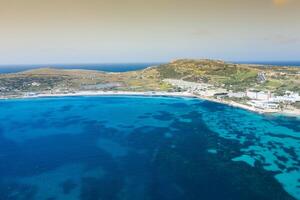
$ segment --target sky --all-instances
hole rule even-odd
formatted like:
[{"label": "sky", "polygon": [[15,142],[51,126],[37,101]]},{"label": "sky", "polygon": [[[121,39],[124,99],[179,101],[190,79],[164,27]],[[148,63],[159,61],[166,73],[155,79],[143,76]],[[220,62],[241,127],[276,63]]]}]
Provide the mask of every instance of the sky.
[{"label": "sky", "polygon": [[165,62],[182,58],[201,58],[220,59],[230,61],[283,61],[300,60],[300,0],[177,0],[0,0],[0,65],[27,64],[76,63],[114,63]]}]

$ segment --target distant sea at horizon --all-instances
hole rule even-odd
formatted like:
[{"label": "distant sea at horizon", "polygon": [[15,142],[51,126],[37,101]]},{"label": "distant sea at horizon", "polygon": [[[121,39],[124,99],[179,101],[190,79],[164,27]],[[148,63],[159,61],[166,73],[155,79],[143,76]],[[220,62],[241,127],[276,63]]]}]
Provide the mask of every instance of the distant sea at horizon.
[{"label": "distant sea at horizon", "polygon": [[[11,65],[3,66],[5,65],[0,65],[0,74],[7,73],[14,73],[32,69],[43,68],[48,67],[60,69],[79,69],[94,70],[110,72],[122,72],[138,70],[144,69],[151,66],[156,66],[164,63],[152,62],[154,63],[110,63],[88,64],[54,64],[20,65]],[[242,64],[254,64],[269,65],[290,66],[299,66],[300,68],[300,61],[228,61],[233,63]]]},{"label": "distant sea at horizon", "polygon": [[0,66],[0,74],[3,73],[14,73],[32,69],[42,68],[51,67],[49,68],[66,69],[79,69],[94,70],[110,72],[122,72],[138,70],[144,69],[151,66],[155,66],[163,63],[158,63],[154,62],[152,63],[109,63],[89,64],[46,64],[26,65],[16,65]]}]

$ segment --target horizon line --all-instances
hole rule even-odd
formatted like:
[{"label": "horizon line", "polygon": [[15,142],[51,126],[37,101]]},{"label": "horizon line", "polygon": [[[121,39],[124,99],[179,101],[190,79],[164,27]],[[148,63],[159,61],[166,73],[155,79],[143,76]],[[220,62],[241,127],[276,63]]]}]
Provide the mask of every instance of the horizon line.
[{"label": "horizon line", "polygon": [[[47,67],[66,66],[70,66],[75,65],[73,66],[84,65],[116,65],[121,64],[119,65],[126,64],[135,64],[133,65],[142,64],[162,64],[172,62],[172,60],[168,61],[155,61],[151,62],[147,61],[143,62],[89,62],[67,63],[69,62],[63,63],[35,63],[31,64],[29,63],[19,64],[21,63],[13,64],[0,64],[0,68],[3,67],[39,67],[39,66],[43,67]],[[256,64],[263,63],[261,64],[276,63],[288,63],[292,64],[294,62],[300,63],[300,60],[229,60],[215,59],[211,59],[207,58],[210,60],[220,60],[225,62],[241,64]],[[201,58],[199,59],[188,58],[186,59],[195,60],[201,60]]]}]

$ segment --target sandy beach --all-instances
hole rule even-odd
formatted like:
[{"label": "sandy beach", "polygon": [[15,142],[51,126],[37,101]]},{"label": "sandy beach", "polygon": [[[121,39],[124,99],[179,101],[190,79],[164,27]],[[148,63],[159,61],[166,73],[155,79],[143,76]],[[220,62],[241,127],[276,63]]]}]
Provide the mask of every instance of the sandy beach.
[{"label": "sandy beach", "polygon": [[187,92],[160,92],[154,91],[144,92],[122,91],[77,91],[79,92],[67,93],[43,93],[31,95],[14,96],[6,97],[2,96],[0,99],[26,99],[31,98],[54,97],[60,97],[83,96],[107,96],[114,95],[127,96],[125,95],[132,96],[153,96],[186,97],[191,97],[223,104],[230,106],[239,108],[247,110],[253,112],[261,114],[277,114],[289,116],[300,116],[300,110],[289,110],[267,109],[261,109],[231,101],[229,101],[203,96],[198,95]]}]

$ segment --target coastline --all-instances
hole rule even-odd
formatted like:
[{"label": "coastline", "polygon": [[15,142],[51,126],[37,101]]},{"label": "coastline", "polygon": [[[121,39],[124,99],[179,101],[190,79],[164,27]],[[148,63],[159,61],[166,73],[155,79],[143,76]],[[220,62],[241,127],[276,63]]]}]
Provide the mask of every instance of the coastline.
[{"label": "coastline", "polygon": [[30,95],[12,96],[8,97],[0,96],[0,100],[11,99],[25,99],[49,97],[61,97],[84,96],[111,96],[115,95],[124,96],[128,95],[129,96],[151,96],[156,97],[160,96],[171,97],[188,97],[200,99],[222,104],[233,107],[239,108],[260,114],[277,114],[287,116],[300,116],[300,110],[289,110],[267,109],[261,109],[231,101],[222,100],[209,97],[203,96],[198,95],[187,92],[160,92],[154,91],[144,92],[122,91],[79,91],[81,92],[67,93],[43,93],[34,95]]}]

